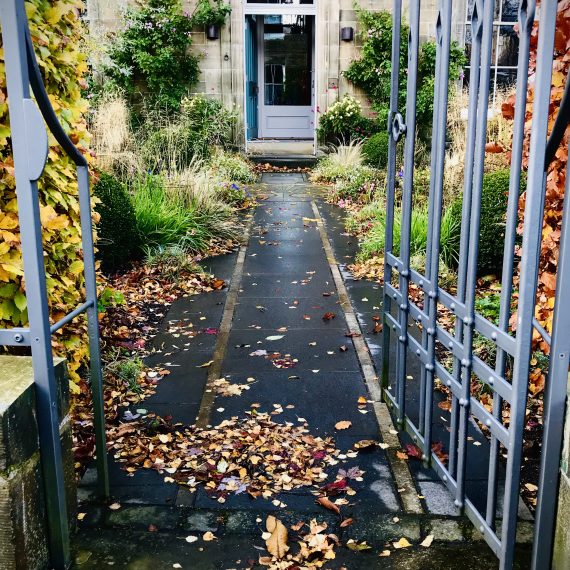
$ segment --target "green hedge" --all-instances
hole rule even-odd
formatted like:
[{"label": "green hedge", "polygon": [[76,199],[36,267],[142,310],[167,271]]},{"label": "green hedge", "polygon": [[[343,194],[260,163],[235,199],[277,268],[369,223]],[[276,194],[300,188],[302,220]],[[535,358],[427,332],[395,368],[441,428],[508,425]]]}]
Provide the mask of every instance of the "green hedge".
[{"label": "green hedge", "polygon": [[[509,170],[501,170],[485,174],[483,178],[479,240],[478,275],[484,275],[494,273],[500,273],[502,269],[506,216],[508,201],[509,182],[510,174]],[[458,252],[461,232],[462,197],[456,200],[451,206],[452,217],[458,230],[454,236]],[[520,192],[524,191],[526,187],[526,178],[522,176]]]},{"label": "green hedge", "polygon": [[139,243],[134,209],[127,188],[111,175],[103,173],[94,187],[93,191],[99,202],[96,206],[96,211],[100,217],[97,227],[98,233],[98,257],[101,262],[101,267],[104,272],[112,272],[120,269],[137,256],[139,249]]},{"label": "green hedge", "polygon": [[372,136],[363,144],[362,149],[365,163],[376,168],[382,169],[387,166],[388,155],[389,137],[388,133],[384,131],[380,131]]}]

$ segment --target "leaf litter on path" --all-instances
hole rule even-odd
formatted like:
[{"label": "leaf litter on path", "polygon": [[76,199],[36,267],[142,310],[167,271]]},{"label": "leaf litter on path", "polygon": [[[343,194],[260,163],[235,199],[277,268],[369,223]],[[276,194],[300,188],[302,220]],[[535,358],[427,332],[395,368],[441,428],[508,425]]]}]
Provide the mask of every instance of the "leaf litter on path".
[{"label": "leaf litter on path", "polygon": [[155,469],[166,476],[165,480],[187,486],[192,491],[202,484],[207,494],[221,502],[225,501],[228,495],[246,493],[255,498],[260,497],[268,499],[279,493],[307,486],[318,487],[327,478],[326,467],[337,462],[335,457],[340,454],[331,438],[314,437],[305,426],[274,423],[270,415],[253,409],[245,419],[232,418],[213,428],[204,429],[173,424],[160,417],[149,415],[144,422],[133,422],[112,427],[109,434],[109,449],[128,472],[132,473],[141,468]]}]

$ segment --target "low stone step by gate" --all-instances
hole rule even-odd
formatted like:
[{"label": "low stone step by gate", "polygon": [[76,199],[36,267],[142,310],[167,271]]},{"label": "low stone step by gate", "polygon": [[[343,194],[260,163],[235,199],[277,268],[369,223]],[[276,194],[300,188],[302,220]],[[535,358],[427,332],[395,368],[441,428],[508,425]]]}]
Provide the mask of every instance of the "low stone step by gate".
[{"label": "low stone step by gate", "polygon": [[[5,570],[23,570],[50,567],[46,504],[40,461],[38,426],[36,415],[36,392],[31,358],[14,356],[0,356],[0,569]],[[56,377],[58,388],[58,406],[60,421],[60,434],[63,450],[65,483],[69,521],[76,521],[76,490],[72,448],[69,391],[65,360],[60,359],[55,362]]]}]

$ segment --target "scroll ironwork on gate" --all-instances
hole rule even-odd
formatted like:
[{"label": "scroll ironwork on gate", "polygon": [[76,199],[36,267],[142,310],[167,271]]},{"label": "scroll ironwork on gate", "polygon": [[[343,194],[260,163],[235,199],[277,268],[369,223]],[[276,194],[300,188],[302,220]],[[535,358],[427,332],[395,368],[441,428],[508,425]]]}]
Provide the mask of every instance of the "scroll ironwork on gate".
[{"label": "scroll ironwork on gate", "polygon": [[[88,167],[87,161],[65,133],[50,103],[35,56],[25,10],[24,0],[1,0],[0,5],[0,17],[10,119],[10,138],[14,161],[19,220],[29,322],[27,327],[0,330],[0,346],[31,347],[36,393],[41,459],[47,509],[51,564],[56,569],[69,567],[70,561],[69,524],[67,512],[57,404],[57,390],[51,341],[52,335],[81,314],[87,314],[90,355],[90,376],[93,399],[99,492],[106,497],[109,493],[105,435],[105,428],[97,305],[97,298]],[[43,248],[38,181],[42,175],[48,155],[48,128],[61,148],[77,165],[77,173],[85,283],[85,301],[56,323],[50,321]]]},{"label": "scroll ironwork on gate", "polygon": [[[546,171],[567,126],[570,106],[565,101],[549,142],[547,137],[557,1],[542,0],[538,11],[535,1],[521,0],[518,13],[519,50],[508,204],[504,233],[504,252],[498,324],[488,320],[475,310],[480,222],[492,61],[495,0],[474,0],[470,17],[472,37],[461,234],[456,288],[448,290],[439,283],[440,245],[446,151],[452,11],[458,4],[449,0],[440,0],[436,23],[436,63],[430,175],[428,240],[424,268],[412,267],[410,242],[414,196],[414,159],[416,148],[416,108],[421,6],[420,0],[410,0],[406,108],[398,109],[402,20],[402,0],[393,0],[392,77],[390,106],[384,292],[383,382],[385,398],[401,426],[422,451],[424,462],[433,468],[452,494],[456,506],[470,518],[507,570],[513,567],[520,497],[520,476],[533,331],[537,330],[552,349],[545,396],[544,441],[532,564],[536,570],[550,567],[570,346],[570,304],[560,302],[560,293],[570,286],[570,233],[567,203],[564,214],[552,336],[534,319],[543,221]],[[536,14],[539,18],[539,38],[532,107],[532,123],[520,265],[515,255],[527,101],[531,33]],[[491,364],[474,353],[474,343],[478,338],[494,344],[497,356]],[[441,426],[440,385],[451,397],[449,424]],[[488,410],[470,388],[474,379],[492,395],[492,411]],[[403,181],[400,194],[396,192],[397,150],[401,138],[403,143]],[[520,267],[517,286],[517,333],[510,330],[516,265]],[[436,434],[445,434],[448,458],[437,452]],[[486,446],[470,446],[474,433],[485,434]],[[475,480],[472,472],[483,463],[486,471]],[[442,312],[450,315],[451,327],[442,321]],[[412,285],[417,294],[409,294]],[[417,379],[409,373],[417,370]]]}]

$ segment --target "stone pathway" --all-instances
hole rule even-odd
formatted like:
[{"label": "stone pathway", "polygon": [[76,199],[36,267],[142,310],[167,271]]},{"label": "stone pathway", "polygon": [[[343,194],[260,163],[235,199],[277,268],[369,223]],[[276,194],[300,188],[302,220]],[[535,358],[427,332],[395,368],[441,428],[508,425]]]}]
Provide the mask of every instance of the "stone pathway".
[{"label": "stone pathway", "polygon": [[[310,490],[296,490],[272,498],[252,500],[247,494],[230,495],[223,504],[212,500],[201,486],[195,494],[166,482],[161,474],[143,469],[130,478],[111,460],[113,496],[123,507],[115,512],[92,501],[93,472],[88,472],[80,489],[84,516],[74,546],[78,568],[118,567],[135,569],[180,567],[198,569],[250,568],[266,551],[261,535],[266,515],[272,512],[288,525],[314,518],[328,523],[344,545],[351,538],[374,546],[371,552],[353,552],[345,548],[336,548],[337,557],[326,568],[368,569],[375,568],[495,568],[496,560],[483,542],[464,542],[474,534],[471,525],[452,512],[429,512],[429,501],[439,504],[438,494],[417,496],[430,490],[425,483],[418,492],[407,465],[394,456],[400,445],[375,384],[371,358],[363,339],[347,337],[347,332],[358,332],[358,323],[333,258],[353,255],[353,244],[336,229],[331,250],[320,213],[327,219],[330,233],[334,222],[329,208],[318,199],[318,190],[308,184],[303,174],[266,174],[260,192],[260,203],[252,220],[250,238],[238,256],[228,256],[207,263],[217,276],[228,280],[229,289],[174,303],[155,342],[156,352],[147,362],[168,367],[172,374],[160,384],[157,393],[143,404],[145,409],[180,422],[216,425],[233,417],[243,417],[253,404],[263,411],[283,410],[273,418],[275,422],[308,423],[310,433],[319,436],[333,435],[338,449],[348,451],[358,440],[373,439],[389,446],[343,459],[335,469],[356,467],[365,472],[362,482],[350,481],[357,494],[342,509],[343,518],[354,518],[354,524],[341,529],[339,517],[317,504]],[[170,333],[171,324],[220,329],[217,335],[199,335],[187,344]],[[239,385],[255,379],[240,397],[217,396],[210,383],[221,377]],[[348,287],[351,298],[380,298],[379,287],[370,283]],[[416,546],[378,558],[386,543],[404,537]],[[281,359],[294,361],[294,366],[278,368],[273,360],[250,355],[256,351],[281,354]],[[200,533],[214,531],[219,540],[189,544],[183,540],[190,533]],[[367,334],[366,323],[377,309],[370,305],[369,315],[364,309],[358,315],[376,360],[375,338]],[[437,541],[428,549],[416,545],[430,533]],[[352,422],[350,429],[339,431],[334,427],[340,420]],[[436,542],[451,540],[462,542],[460,548]],[[213,358],[211,368],[198,368]],[[367,400],[366,406],[358,406],[359,397]],[[337,471],[331,470],[328,482],[333,481]],[[273,499],[278,499],[286,506],[275,506]],[[336,317],[322,319],[328,312]]]}]

